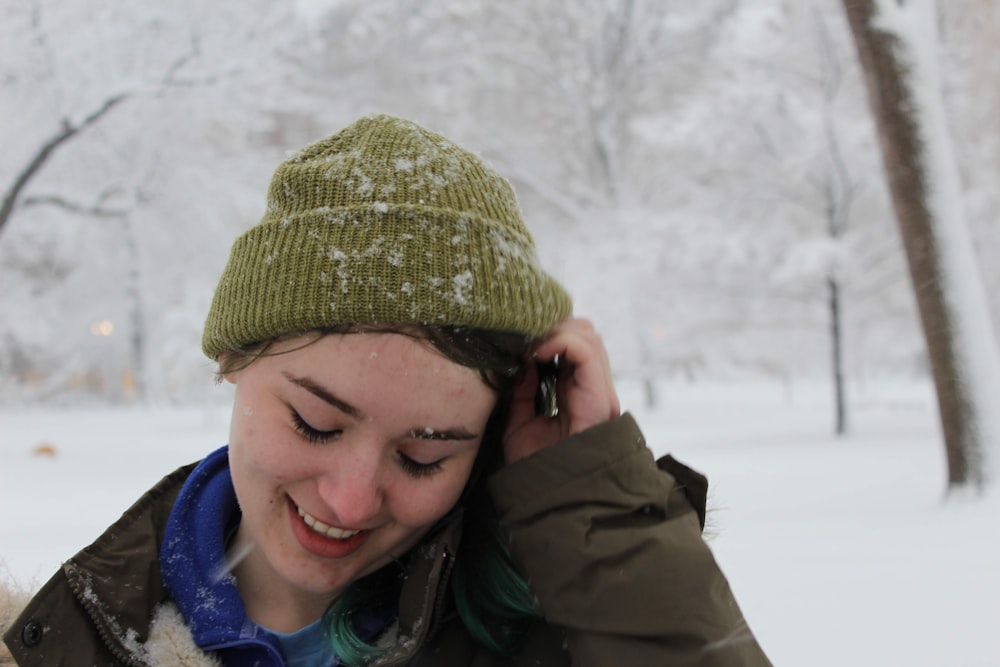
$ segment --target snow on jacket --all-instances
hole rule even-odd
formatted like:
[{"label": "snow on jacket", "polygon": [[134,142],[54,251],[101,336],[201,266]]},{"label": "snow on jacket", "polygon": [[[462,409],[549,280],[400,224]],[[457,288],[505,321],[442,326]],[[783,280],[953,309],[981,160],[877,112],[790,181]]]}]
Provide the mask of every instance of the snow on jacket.
[{"label": "snow on jacket", "polygon": [[[701,536],[707,487],[704,478],[667,456],[655,462],[634,422],[629,415],[588,430],[502,469],[489,480],[491,495],[546,620],[531,627],[517,656],[503,658],[475,644],[444,594],[461,535],[457,519],[431,534],[414,554],[401,592],[394,646],[377,665],[405,665],[409,667],[631,666],[698,667],[764,667],[770,664],[747,625],[726,580]],[[91,545],[72,558],[40,590],[15,620],[0,607],[0,625],[10,656],[0,655],[0,665],[64,667],[114,666],[197,667],[220,664],[215,654],[201,650],[163,582],[159,557],[169,515],[194,465],[179,469],[157,484]],[[270,664],[282,665],[273,651]]]}]

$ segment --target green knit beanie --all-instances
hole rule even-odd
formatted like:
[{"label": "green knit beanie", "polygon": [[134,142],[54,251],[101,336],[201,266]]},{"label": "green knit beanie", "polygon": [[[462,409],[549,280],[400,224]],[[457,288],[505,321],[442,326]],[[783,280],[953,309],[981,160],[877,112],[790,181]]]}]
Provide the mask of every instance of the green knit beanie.
[{"label": "green knit beanie", "polygon": [[309,147],[279,165],[272,179],[264,219],[237,239],[215,293],[203,335],[202,348],[209,357],[284,335],[348,324],[388,324],[403,323],[464,326],[540,336],[571,312],[571,299],[562,287],[539,267],[533,240],[523,222],[511,185],[476,156],[447,139],[406,120],[381,115],[363,118],[336,134]]}]

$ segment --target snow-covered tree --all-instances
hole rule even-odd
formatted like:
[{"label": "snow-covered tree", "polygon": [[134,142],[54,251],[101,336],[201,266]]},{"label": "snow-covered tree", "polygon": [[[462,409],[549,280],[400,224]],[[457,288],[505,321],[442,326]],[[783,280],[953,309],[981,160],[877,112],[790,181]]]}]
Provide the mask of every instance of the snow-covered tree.
[{"label": "snow-covered tree", "polygon": [[[772,267],[762,267],[769,277],[768,292],[775,304],[784,304],[784,318],[769,309],[769,316],[786,331],[795,325],[802,329],[801,339],[811,347],[816,371],[826,370],[831,378],[834,432],[839,435],[847,434],[849,417],[848,378],[865,372],[864,331],[875,315],[882,330],[891,325],[894,316],[885,306],[895,301],[907,326],[913,322],[904,289],[905,271],[898,245],[891,240],[891,214],[884,189],[872,175],[879,168],[870,128],[855,119],[865,111],[864,86],[839,4],[816,2],[772,7],[766,19],[758,18],[759,31],[775,34],[772,40],[731,40],[746,50],[730,54],[734,78],[740,77],[759,102],[734,105],[748,129],[742,150],[730,159],[731,188],[740,193],[747,211],[760,219],[759,233],[767,235],[765,254]],[[751,31],[752,21],[743,20],[743,31]],[[801,359],[788,360],[801,367]]]},{"label": "snow-covered tree", "polygon": [[[0,31],[3,54],[0,84],[0,129],[6,157],[0,164],[0,192],[3,196],[0,235],[0,278],[7,287],[0,297],[0,307],[19,316],[5,318],[0,343],[0,364],[8,381],[28,383],[15,394],[24,397],[54,396],[75,387],[120,400],[142,391],[151,354],[160,372],[165,346],[177,340],[162,329],[162,317],[172,309],[193,310],[178,300],[186,283],[201,280],[219,269],[234,231],[250,223],[245,177],[259,167],[250,159],[252,131],[269,123],[264,113],[281,87],[260,88],[269,75],[281,70],[277,49],[290,41],[296,26],[286,11],[265,2],[207,4],[188,2],[123,7],[98,0],[70,0],[56,4],[19,0],[10,4]],[[196,353],[202,311],[192,315],[184,341]],[[254,203],[259,213],[264,185],[257,184]]]},{"label": "snow-covered tree", "polygon": [[329,54],[315,73],[338,82],[327,87],[335,95],[348,88],[360,112],[375,109],[408,115],[480,151],[514,183],[547,263],[577,295],[578,311],[595,319],[608,337],[619,369],[656,374],[659,362],[643,352],[657,329],[640,321],[646,313],[648,291],[656,294],[654,273],[682,215],[664,202],[695,199],[689,192],[700,187],[675,149],[684,136],[659,130],[680,114],[705,80],[705,54],[717,46],[715,39],[735,3],[721,0],[697,4],[643,0],[589,0],[577,3],[515,1],[500,3],[482,1],[380,2],[340,2],[322,23]]},{"label": "snow-covered tree", "polygon": [[[573,290],[579,314],[591,317],[606,336],[616,373],[636,377],[767,376],[792,389],[798,378],[828,373],[832,277],[840,299],[843,373],[853,380],[875,372],[927,367],[902,250],[891,233],[893,222],[861,79],[839,1],[591,0],[569,3],[529,0],[338,0],[303,24],[288,14],[291,3],[180,0],[165,5],[117,7],[101,0],[72,0],[54,5],[31,0],[13,0],[0,30],[1,193],[18,192],[0,240],[0,389],[6,397],[42,400],[74,384],[113,398],[127,372],[140,379],[143,362],[152,395],[191,401],[212,385],[197,341],[212,289],[233,236],[260,217],[268,176],[283,155],[371,111],[406,115],[478,151],[513,181],[544,261]],[[991,211],[996,210],[995,102],[986,99],[993,70],[991,22],[964,19],[982,0],[954,0],[942,23],[950,63],[947,101],[954,121],[972,233],[984,258],[1000,246]],[[813,7],[829,29],[830,50],[819,49]],[[29,170],[45,143],[77,128]],[[1000,294],[1000,270],[984,265],[995,294]]]},{"label": "snow-covered tree", "polygon": [[935,382],[947,456],[949,489],[982,488],[995,479],[1000,466],[996,461],[1000,444],[1000,413],[997,409],[1000,392],[1000,359],[982,281],[966,222],[959,172],[943,102],[937,36],[938,11],[934,0],[910,0],[905,3],[886,0],[844,0],[844,7],[867,78],[870,103],[879,133],[887,178],[909,264]]},{"label": "snow-covered tree", "polygon": [[1000,227],[997,223],[997,212],[1000,208],[1000,188],[995,187],[1000,168],[1000,86],[992,84],[1000,79],[1000,58],[996,58],[996,49],[1000,39],[1000,6],[992,0],[951,0],[938,5],[940,46],[943,65],[941,74],[946,108],[963,189],[967,219],[983,272],[995,330],[1000,331],[1000,262],[993,261],[1000,243]]}]

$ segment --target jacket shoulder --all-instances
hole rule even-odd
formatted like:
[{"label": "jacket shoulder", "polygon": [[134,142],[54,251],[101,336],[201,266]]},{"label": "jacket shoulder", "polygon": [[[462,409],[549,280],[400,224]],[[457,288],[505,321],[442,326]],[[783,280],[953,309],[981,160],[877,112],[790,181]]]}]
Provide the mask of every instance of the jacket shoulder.
[{"label": "jacket shoulder", "polygon": [[615,664],[651,664],[758,667],[770,664],[750,631],[726,579],[702,535],[708,484],[704,476],[668,456],[656,462],[632,416],[624,415],[566,439],[504,468],[490,480],[500,520],[508,535],[512,549],[548,622],[566,629],[566,645],[574,667],[594,667]]}]

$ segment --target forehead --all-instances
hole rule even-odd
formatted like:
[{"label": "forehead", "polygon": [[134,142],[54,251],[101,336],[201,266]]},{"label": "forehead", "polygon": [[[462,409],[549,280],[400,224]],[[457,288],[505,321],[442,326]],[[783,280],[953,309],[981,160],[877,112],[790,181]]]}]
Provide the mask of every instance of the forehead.
[{"label": "forehead", "polygon": [[276,366],[293,369],[298,373],[305,373],[318,378],[331,374],[342,374],[348,371],[389,373],[392,379],[399,382],[426,373],[441,379],[447,378],[452,382],[473,379],[484,385],[478,371],[450,359],[426,338],[414,334],[382,331],[358,331],[346,333],[315,334],[288,339],[275,344],[268,357],[275,360]]},{"label": "forehead", "polygon": [[307,344],[290,340],[283,344],[284,351],[268,357],[260,367],[263,383],[274,384],[282,396],[289,390],[282,387],[289,385],[308,388],[316,397],[333,396],[336,400],[324,399],[327,403],[349,405],[352,412],[367,419],[383,420],[388,424],[403,420],[408,428],[424,424],[436,427],[464,425],[468,431],[478,429],[492,411],[497,399],[496,392],[485,383],[478,371],[449,360],[425,341],[401,334],[383,333],[337,334],[314,338]]}]

